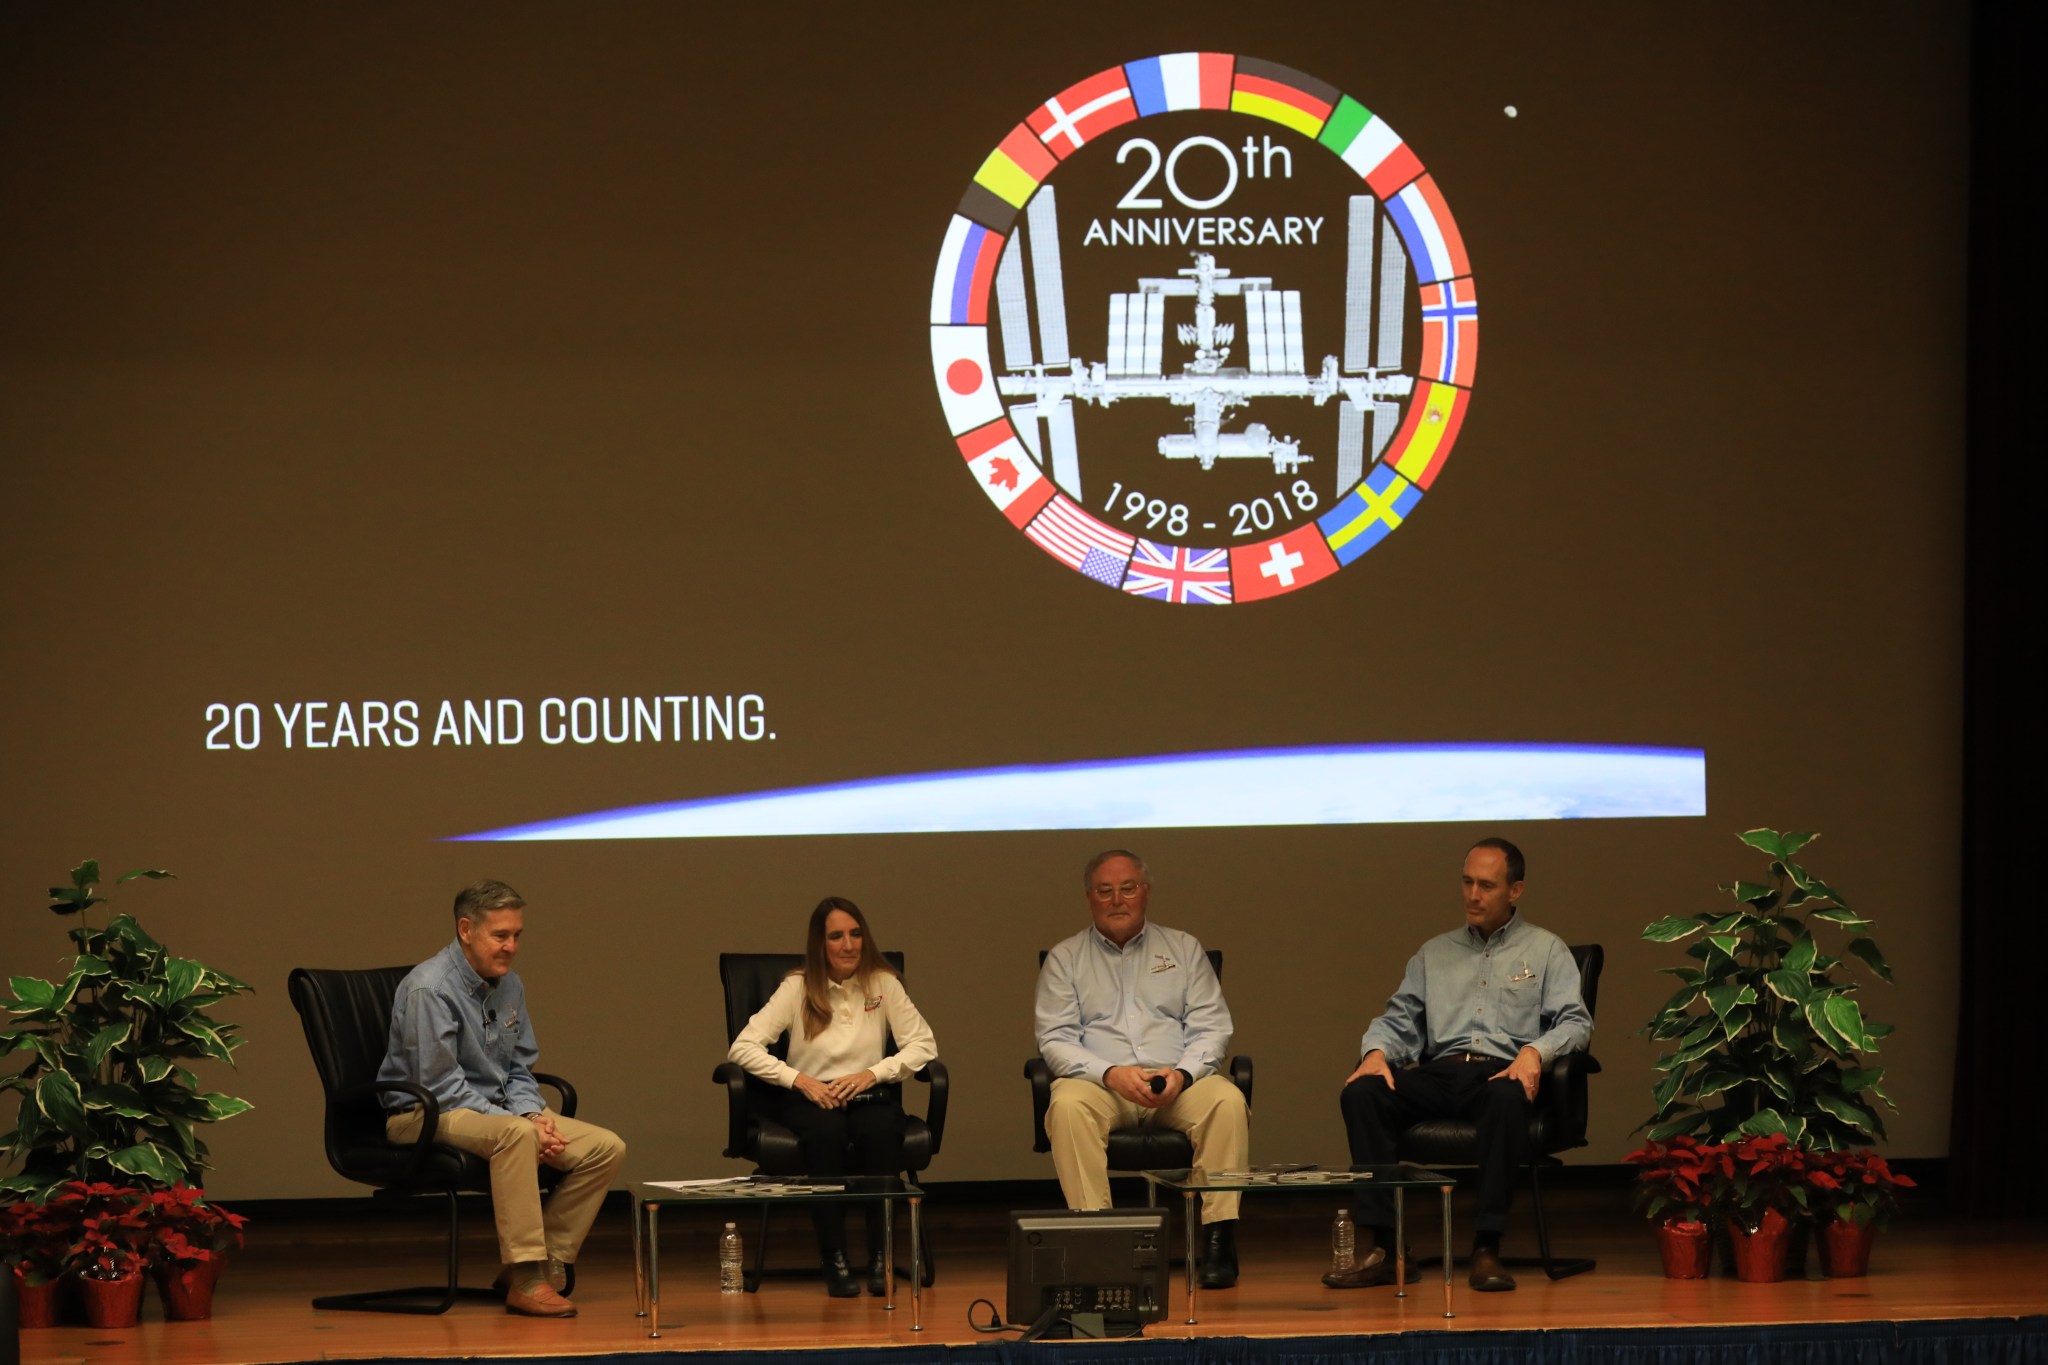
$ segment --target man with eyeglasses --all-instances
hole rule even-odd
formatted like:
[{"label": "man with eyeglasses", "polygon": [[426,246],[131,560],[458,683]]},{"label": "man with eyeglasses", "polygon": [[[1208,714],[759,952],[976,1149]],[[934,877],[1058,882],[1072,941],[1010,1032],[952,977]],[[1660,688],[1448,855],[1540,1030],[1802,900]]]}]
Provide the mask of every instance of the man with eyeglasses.
[{"label": "man with eyeglasses", "polygon": [[[1197,1170],[1244,1170],[1248,1163],[1248,1107],[1240,1090],[1217,1070],[1230,1040],[1233,1024],[1218,981],[1200,942],[1188,934],[1147,922],[1150,878],[1142,858],[1120,849],[1097,854],[1082,877],[1093,925],[1049,950],[1037,982],[1035,1028],[1038,1047],[1054,1077],[1045,1125],[1064,1198],[1076,1210],[1108,1208],[1107,1139],[1112,1129],[1139,1123],[1162,1123],[1189,1135]],[[1231,1288],[1238,1276],[1234,1231],[1240,1197],[1235,1192],[1203,1195],[1204,1234],[1198,1274],[1202,1288]]]},{"label": "man with eyeglasses", "polygon": [[[1525,1159],[1530,1111],[1543,1072],[1554,1057],[1586,1049],[1594,1024],[1583,1003],[1577,963],[1561,938],[1524,920],[1516,908],[1524,888],[1525,863],[1521,851],[1506,839],[1486,837],[1467,850],[1462,871],[1464,924],[1425,942],[1410,961],[1400,987],[1361,1039],[1361,1061],[1348,1078],[1340,1098],[1353,1162],[1364,1166],[1394,1162],[1397,1133],[1421,1119],[1476,1119],[1479,1154],[1477,1229],[1469,1265],[1469,1283],[1477,1292],[1506,1291],[1517,1287],[1498,1256],[1516,1176]],[[1361,1238],[1352,1270],[1329,1272],[1322,1281],[1331,1288],[1357,1288],[1392,1283],[1392,1203],[1388,1192],[1364,1187],[1355,1199]]]}]

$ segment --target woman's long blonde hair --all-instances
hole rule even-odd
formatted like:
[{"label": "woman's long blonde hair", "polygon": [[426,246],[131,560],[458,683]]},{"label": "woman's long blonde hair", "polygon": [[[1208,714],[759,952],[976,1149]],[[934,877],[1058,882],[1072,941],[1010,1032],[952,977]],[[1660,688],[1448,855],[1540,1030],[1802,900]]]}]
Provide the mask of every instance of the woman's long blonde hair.
[{"label": "woman's long blonde hair", "polygon": [[831,982],[825,948],[827,920],[833,911],[842,911],[854,919],[862,934],[862,956],[850,979],[859,982],[864,994],[877,974],[898,975],[880,951],[863,913],[855,903],[843,897],[827,896],[817,904],[809,920],[804,965],[801,971],[804,980],[805,1002],[803,1013],[804,1038],[813,1038],[831,1023],[828,989]]}]

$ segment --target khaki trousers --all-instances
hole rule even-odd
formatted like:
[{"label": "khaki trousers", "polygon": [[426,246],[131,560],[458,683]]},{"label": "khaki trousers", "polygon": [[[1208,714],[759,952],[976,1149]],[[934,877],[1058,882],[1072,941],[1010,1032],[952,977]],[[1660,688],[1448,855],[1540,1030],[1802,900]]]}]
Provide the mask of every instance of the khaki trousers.
[{"label": "khaki trousers", "polygon": [[[625,1155],[625,1143],[609,1130],[545,1110],[568,1145],[546,1163],[568,1173],[549,1196],[544,1217],[538,1182],[539,1155],[537,1130],[527,1118],[457,1109],[440,1111],[434,1140],[486,1159],[490,1164],[493,1205],[502,1262],[508,1265],[553,1259],[572,1264]],[[422,1109],[387,1116],[387,1136],[398,1142],[412,1142],[420,1131]]]},{"label": "khaki trousers", "polygon": [[[1069,1208],[1080,1210],[1111,1208],[1106,1155],[1107,1138],[1112,1129],[1140,1123],[1162,1123],[1187,1134],[1193,1144],[1196,1169],[1212,1171],[1243,1171],[1249,1162],[1248,1107],[1239,1088],[1220,1075],[1210,1075],[1183,1091],[1172,1103],[1153,1111],[1123,1098],[1091,1079],[1069,1078],[1054,1079],[1045,1124],[1059,1181]],[[1203,1195],[1203,1221],[1214,1222],[1238,1218],[1239,1194],[1229,1192]]]}]

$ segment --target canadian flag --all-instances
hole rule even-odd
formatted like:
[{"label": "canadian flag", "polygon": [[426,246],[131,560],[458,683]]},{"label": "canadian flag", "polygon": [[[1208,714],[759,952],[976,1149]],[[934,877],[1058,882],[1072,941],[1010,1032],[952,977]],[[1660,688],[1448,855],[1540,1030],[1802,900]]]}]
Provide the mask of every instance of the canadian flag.
[{"label": "canadian flag", "polygon": [[1007,419],[1000,419],[958,438],[958,444],[978,484],[995,505],[1019,528],[1024,527],[1052,496],[1053,487],[1015,435]]}]

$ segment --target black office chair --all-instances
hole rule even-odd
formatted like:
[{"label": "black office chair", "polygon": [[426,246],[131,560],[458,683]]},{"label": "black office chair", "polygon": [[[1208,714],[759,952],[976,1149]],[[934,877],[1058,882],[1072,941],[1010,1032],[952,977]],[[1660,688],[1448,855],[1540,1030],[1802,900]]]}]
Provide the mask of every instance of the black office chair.
[{"label": "black office chair", "polygon": [[[1589,1107],[1587,1077],[1603,1069],[1589,1053],[1574,1053],[1554,1058],[1540,1084],[1530,1117],[1528,1174],[1540,1256],[1503,1258],[1507,1266],[1541,1266],[1550,1279],[1557,1280],[1594,1269],[1594,1258],[1553,1256],[1540,1183],[1542,1170],[1563,1166],[1556,1154],[1585,1146]],[[1428,1119],[1407,1128],[1396,1139],[1398,1159],[1427,1167],[1475,1165],[1478,1159],[1477,1121],[1461,1119]],[[1602,945],[1573,945],[1570,950],[1580,970],[1582,998],[1589,1016],[1595,1014],[1599,979],[1605,959]]]},{"label": "black office chair", "polygon": [[[289,976],[289,995],[299,1014],[325,1096],[324,1142],[328,1161],[338,1175],[374,1187],[377,1199],[439,1194],[447,1209],[447,1285],[421,1286],[316,1297],[312,1305],[319,1309],[427,1314],[443,1313],[458,1299],[497,1299],[494,1289],[459,1286],[459,1193],[490,1191],[489,1163],[476,1156],[433,1141],[440,1108],[431,1093],[412,1083],[379,1083],[376,1078],[387,1049],[396,990],[410,966],[359,970],[295,969]],[[394,1091],[411,1094],[424,1109],[424,1120],[416,1141],[397,1144],[386,1137],[382,1097]],[[556,1112],[573,1118],[578,1104],[575,1089],[561,1077],[535,1072],[535,1080],[559,1093]],[[539,1173],[543,1190],[552,1188],[562,1174],[544,1165]]]},{"label": "black office chair", "polygon": [[[780,1176],[807,1175],[798,1139],[792,1130],[768,1117],[779,1088],[746,1072],[739,1064],[725,1060],[714,1069],[712,1081],[726,1088],[728,1108],[728,1139],[723,1155],[755,1163],[757,1174]],[[791,972],[803,968],[801,953],[720,953],[719,970],[725,998],[728,1045]],[[900,1163],[903,1173],[913,1177],[925,1170],[941,1149],[949,1095],[949,1075],[943,1062],[935,1060],[913,1075],[929,1086],[924,1118],[907,1111]],[[764,1203],[751,1267],[743,1273],[746,1292],[755,1292],[765,1271],[768,1206]],[[936,1277],[928,1236],[922,1251],[921,1285],[929,1287]],[[786,1031],[768,1050],[786,1063],[789,1041]],[[889,950],[882,955],[903,977],[904,954]],[[887,1050],[894,1051],[894,1037],[887,1038]],[[813,1269],[792,1273],[815,1274]]]},{"label": "black office chair", "polygon": [[[1140,1124],[1113,1129],[1108,1136],[1108,1170],[1125,1172],[1193,1167],[1195,1161],[1191,1141],[1181,1132],[1163,1124]],[[1045,1116],[1050,1102],[1053,1077],[1046,1062],[1038,1056],[1026,1061],[1023,1074],[1032,1087],[1034,1153],[1050,1152],[1050,1144],[1045,1127]],[[1228,1075],[1250,1105],[1253,1088],[1253,1061],[1240,1054],[1229,1059]],[[1205,950],[1219,983],[1223,970],[1223,956],[1221,950]],[[1038,958],[1041,970],[1048,952],[1041,949]]]}]

